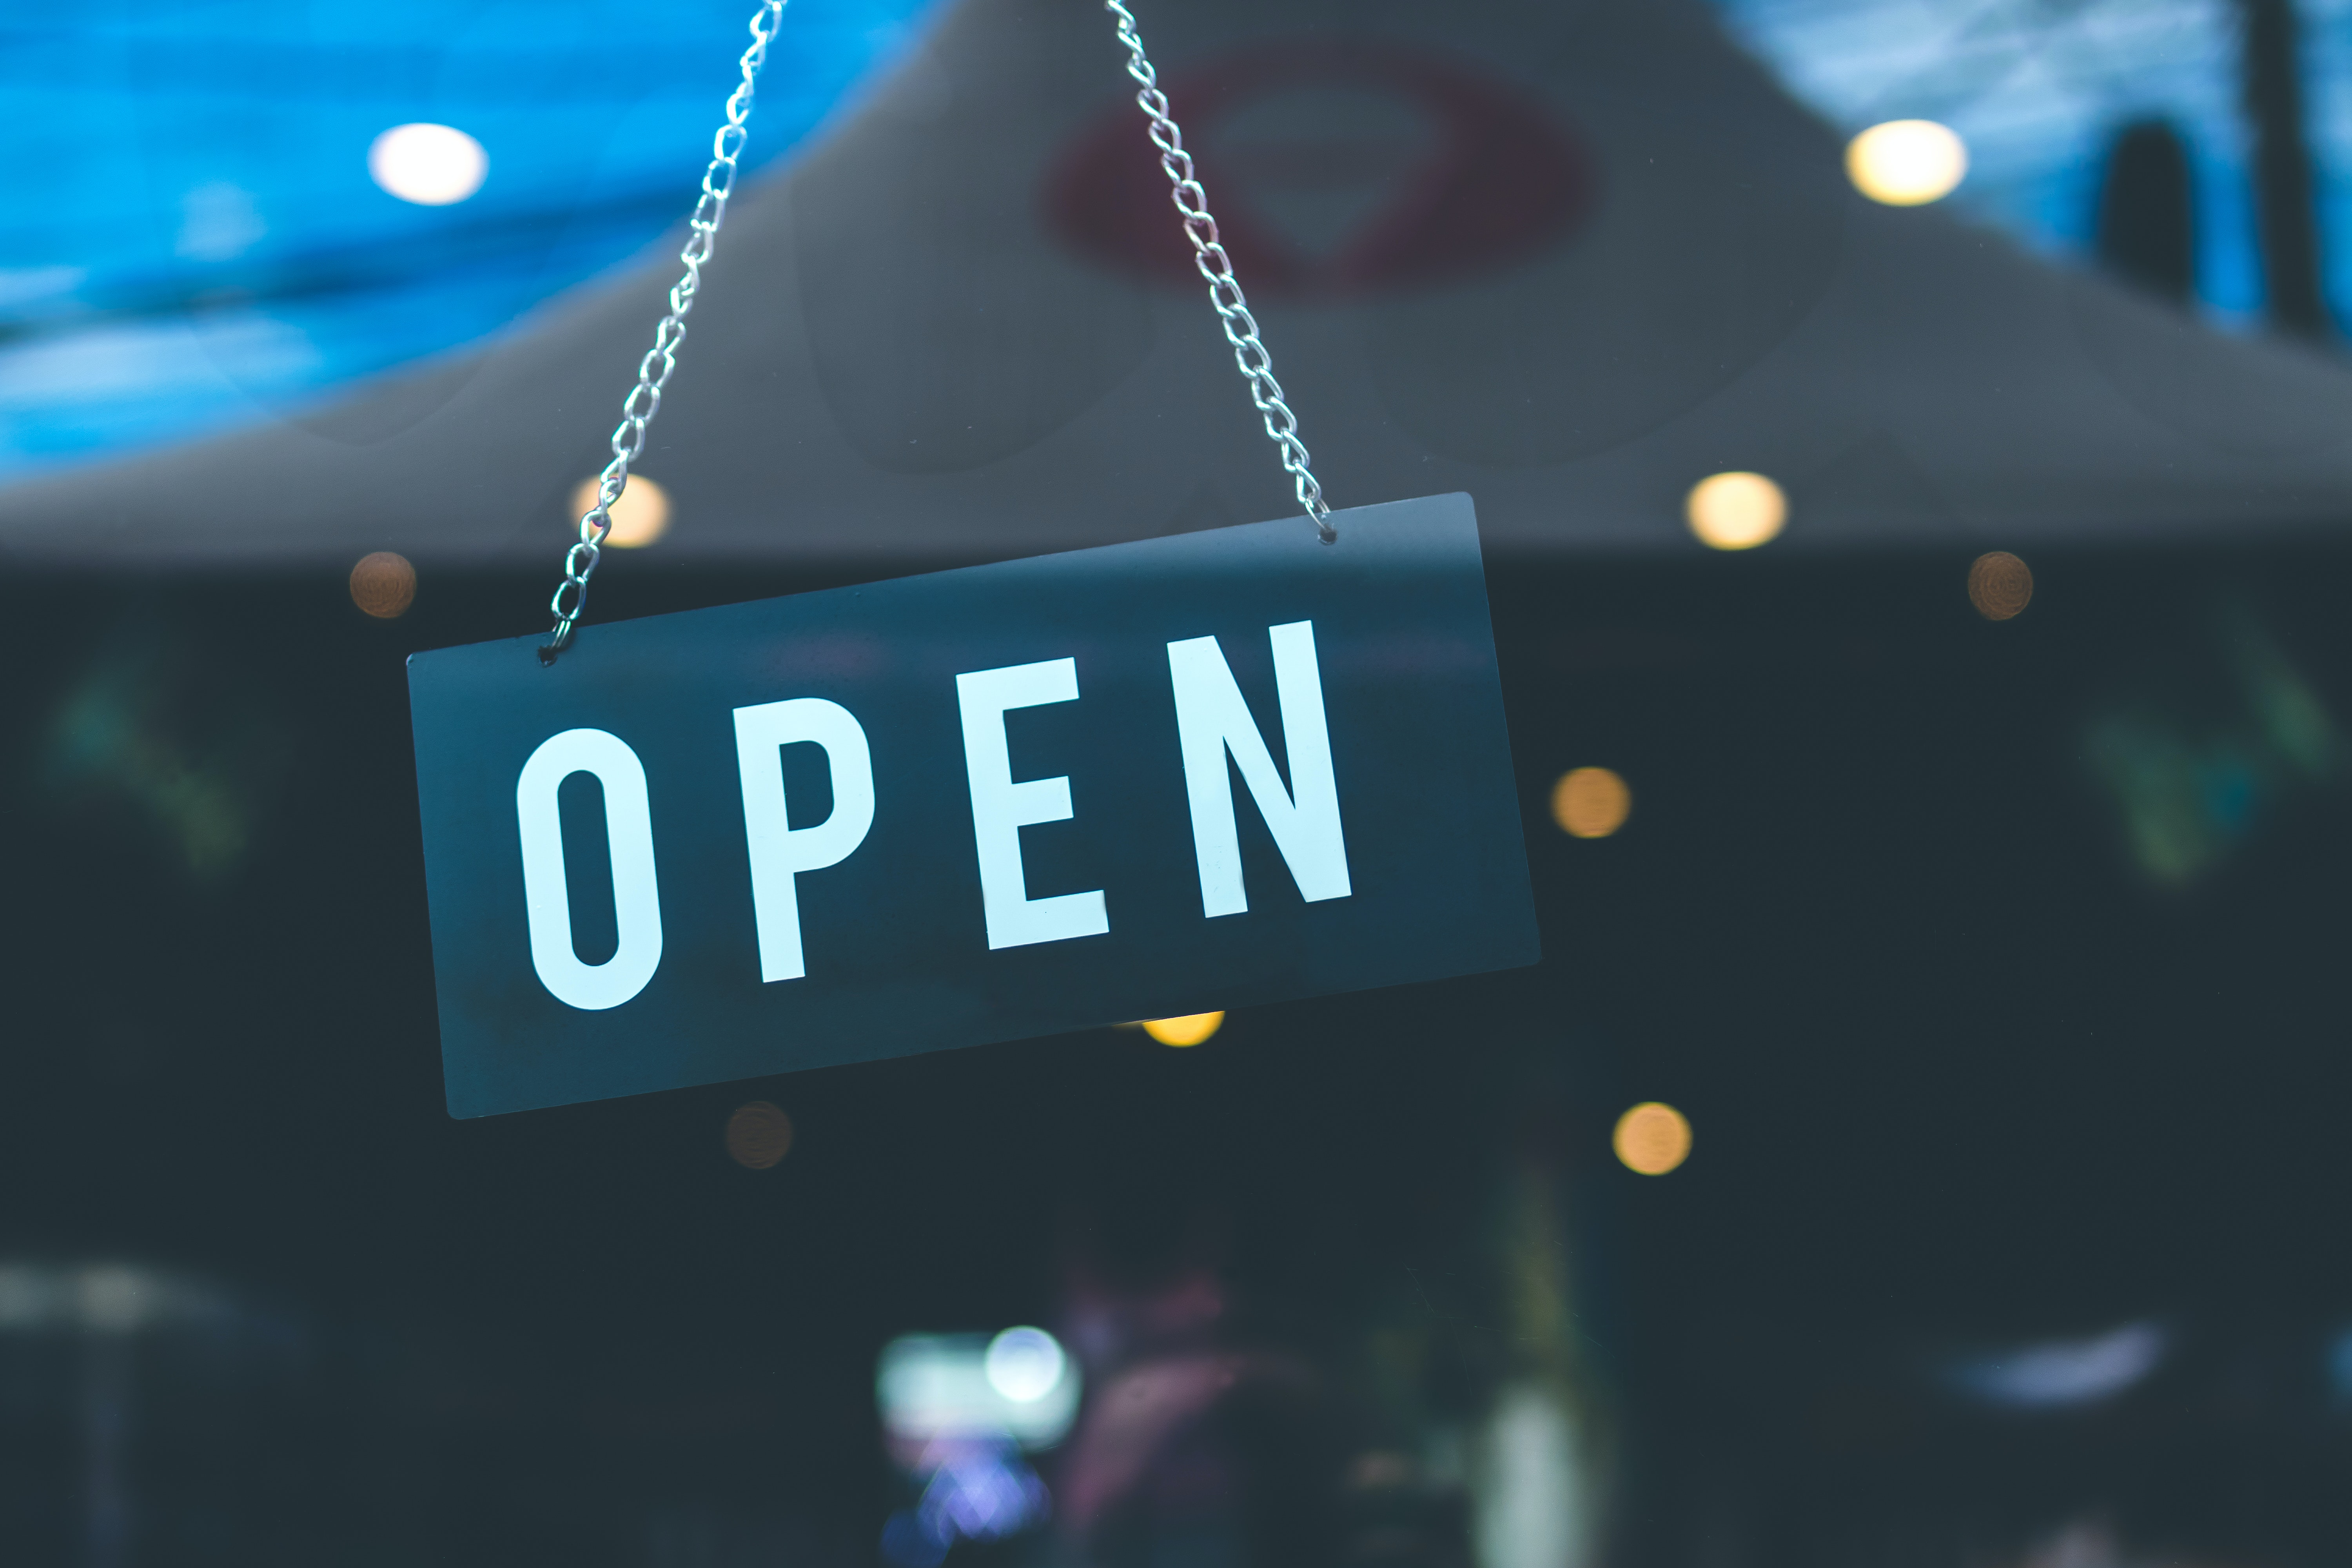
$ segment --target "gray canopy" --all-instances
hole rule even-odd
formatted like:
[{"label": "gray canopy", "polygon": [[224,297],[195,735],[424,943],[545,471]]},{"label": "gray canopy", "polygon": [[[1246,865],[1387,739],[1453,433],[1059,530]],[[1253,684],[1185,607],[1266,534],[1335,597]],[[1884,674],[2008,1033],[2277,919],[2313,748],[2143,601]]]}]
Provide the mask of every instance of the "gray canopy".
[{"label": "gray canopy", "polygon": [[[1935,542],[2017,546],[2332,524],[2352,513],[2352,374],[2315,352],[2216,335],[2163,305],[2038,259],[1945,210],[1874,207],[1844,184],[1839,142],[1726,40],[1699,0],[1471,0],[1408,7],[1353,0],[1169,0],[1141,16],[1328,494],[1339,506],[1466,489],[1491,544],[1510,550],[1694,550],[1680,508],[1695,479],[1728,468],[1772,474],[1793,499],[1788,547]],[[1281,515],[1293,505],[1179,233],[1107,16],[1086,0],[961,0],[895,73],[735,205],[641,469],[669,489],[677,510],[663,558],[911,560],[1053,550]],[[554,560],[676,269],[672,245],[625,277],[560,300],[498,342],[361,387],[315,413],[0,490],[0,547],[21,558],[325,562],[382,548],[446,563]]]}]

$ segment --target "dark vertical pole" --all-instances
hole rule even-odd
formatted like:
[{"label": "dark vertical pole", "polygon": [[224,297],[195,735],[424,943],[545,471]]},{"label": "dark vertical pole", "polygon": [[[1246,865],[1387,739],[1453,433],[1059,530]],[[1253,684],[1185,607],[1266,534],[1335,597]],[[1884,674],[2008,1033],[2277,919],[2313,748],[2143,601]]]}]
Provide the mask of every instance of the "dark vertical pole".
[{"label": "dark vertical pole", "polygon": [[2277,331],[2314,339],[2328,335],[2332,328],[2323,294],[2312,161],[2303,113],[2297,21],[2290,0],[2239,0],[2243,20],[2243,85],[2245,108],[2255,133],[2253,177],[2268,314]]},{"label": "dark vertical pole", "polygon": [[2112,143],[2101,183],[2096,217],[2095,251],[2102,265],[2116,276],[2178,306],[2188,307],[2195,293],[2195,226],[2189,154],[2179,133],[2168,122],[2158,118],[2126,125]]}]

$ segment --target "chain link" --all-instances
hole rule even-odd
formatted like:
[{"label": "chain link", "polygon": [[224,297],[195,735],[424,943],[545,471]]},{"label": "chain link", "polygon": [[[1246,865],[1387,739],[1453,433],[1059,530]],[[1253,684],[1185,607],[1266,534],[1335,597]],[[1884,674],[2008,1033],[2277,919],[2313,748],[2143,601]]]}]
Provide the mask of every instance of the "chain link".
[{"label": "chain link", "polygon": [[[668,303],[610,439],[611,459],[600,476],[595,501],[579,520],[577,542],[565,552],[563,577],[549,605],[555,625],[540,658],[551,664],[572,642],[612,521],[610,512],[626,489],[631,466],[642,454],[648,426],[658,411],[701,279],[700,268],[709,259],[736,179],[758,76],[787,0],[765,0],[748,25],[753,41],[740,59],[741,79],[726,101],[726,122],[719,129],[680,258],[687,270],[668,292]],[[1339,537],[1297,425],[1206,202],[1205,193],[1137,30],[1135,16],[1122,0],[1104,0],[1118,23],[1118,38],[1129,49],[1128,73],[1140,87],[1135,101],[1150,121],[1149,134],[1171,184],[1171,198],[1235,360],[1302,507],[1326,544]]]},{"label": "chain link", "polygon": [[1325,544],[1337,542],[1338,531],[1328,521],[1329,510],[1310,468],[1310,455],[1298,436],[1297,422],[1273,372],[1272,363],[1207,205],[1204,191],[1139,37],[1134,16],[1122,0],[1104,0],[1105,9],[1118,18],[1118,38],[1129,50],[1128,72],[1140,87],[1135,101],[1150,121],[1149,137],[1160,153],[1160,163],[1171,184],[1171,199],[1195,252],[1195,266],[1209,286],[1209,294],[1269,437],[1276,444],[1284,469],[1293,477],[1297,498]]},{"label": "chain link", "polygon": [[542,662],[551,664],[571,642],[612,522],[610,510],[625,490],[632,464],[642,455],[648,426],[658,412],[700,283],[700,268],[709,258],[735,184],[756,84],[786,0],[765,0],[748,25],[753,41],[740,58],[740,79],[725,102],[726,121],[714,135],[712,157],[689,220],[690,235],[679,256],[686,271],[667,294],[668,310],[658,324],[651,350],[640,360],[636,383],[624,400],[621,421],[610,437],[611,460],[599,477],[596,500],[579,521],[577,542],[565,552],[563,578],[549,605],[555,620],[551,640],[539,650]]}]

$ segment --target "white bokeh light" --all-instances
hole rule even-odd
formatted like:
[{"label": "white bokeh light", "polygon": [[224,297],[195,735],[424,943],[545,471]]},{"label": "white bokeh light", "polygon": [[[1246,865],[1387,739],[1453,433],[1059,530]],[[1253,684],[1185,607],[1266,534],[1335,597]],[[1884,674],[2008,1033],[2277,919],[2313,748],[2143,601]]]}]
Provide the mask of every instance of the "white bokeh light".
[{"label": "white bokeh light", "polygon": [[992,1340],[985,1356],[985,1374],[991,1386],[1007,1400],[1026,1405],[1044,1398],[1061,1383],[1066,1366],[1066,1354],[1053,1336],[1037,1327],[1017,1327],[1005,1330]]},{"label": "white bokeh light", "polygon": [[479,189],[488,173],[488,154],[478,140],[453,126],[416,121],[394,127],[377,135],[368,153],[368,169],[376,184],[397,198],[417,205],[446,205],[467,200]]},{"label": "white bokeh light", "polygon": [[1730,471],[1707,477],[1694,486],[1685,500],[1685,518],[1693,532],[1710,548],[1727,551],[1747,550],[1769,542],[1782,531],[1788,519],[1788,502],[1780,487],[1767,476],[1747,471]]},{"label": "white bokeh light", "polygon": [[1855,187],[1871,199],[1891,206],[1920,205],[1940,200],[1958,187],[1966,176],[1969,160],[1965,142],[1952,129],[1930,120],[1898,120],[1874,125],[1856,135],[1847,146],[1847,172]]}]

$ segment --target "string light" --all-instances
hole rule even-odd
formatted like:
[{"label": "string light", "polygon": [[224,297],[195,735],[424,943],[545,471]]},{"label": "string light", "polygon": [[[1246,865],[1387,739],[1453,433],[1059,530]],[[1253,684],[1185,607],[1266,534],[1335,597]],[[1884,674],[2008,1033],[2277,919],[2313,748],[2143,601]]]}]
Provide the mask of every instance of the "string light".
[{"label": "string light", "polygon": [[1637,1104],[1624,1112],[1616,1124],[1612,1142],[1618,1158],[1629,1169],[1644,1175],[1663,1175],[1675,1170],[1686,1161],[1692,1147],[1692,1131],[1687,1119],[1671,1105],[1654,1101]]},{"label": "string light", "polygon": [[1727,551],[1751,549],[1768,542],[1781,533],[1788,518],[1788,502],[1780,486],[1765,475],[1746,471],[1730,471],[1712,475],[1694,486],[1685,501],[1685,516],[1695,536],[1712,548]]},{"label": "string light", "polygon": [[355,605],[369,616],[380,619],[397,618],[412,605],[416,587],[416,574],[411,563],[397,553],[378,551],[361,559],[352,569],[349,578],[349,593]]},{"label": "string light", "polygon": [[418,121],[394,127],[379,134],[369,148],[368,165],[371,176],[383,190],[404,201],[421,205],[446,205],[462,202],[477,193],[488,176],[488,153],[476,139],[453,126]]},{"label": "string light", "polygon": [[1978,557],[1971,565],[1968,579],[1968,595],[1972,605],[1986,619],[1999,621],[2014,617],[2027,607],[2033,593],[2033,581],[2031,570],[2021,559],[2007,552],[1990,552]]},{"label": "string light", "polygon": [[1615,833],[1630,816],[1631,790],[1620,774],[1605,767],[1585,766],[1570,771],[1558,779],[1550,798],[1553,819],[1566,833],[1580,838],[1602,838]]},{"label": "string light", "polygon": [[1051,1334],[1039,1328],[1024,1326],[1003,1330],[989,1344],[982,1367],[989,1384],[1005,1399],[1023,1405],[1034,1404],[1053,1392],[1060,1384],[1067,1366],[1066,1353]]},{"label": "string light", "polygon": [[724,1143],[730,1157],[747,1169],[764,1170],[775,1166],[789,1153],[793,1139],[793,1127],[788,1116],[773,1103],[760,1100],[740,1106],[730,1117],[725,1128]]},{"label": "string light", "polygon": [[1875,124],[1853,137],[1846,151],[1846,170],[1855,188],[1871,199],[1885,205],[1906,206],[1924,205],[1944,198],[1960,184],[1968,169],[1968,153],[1962,139],[1948,127],[1929,120],[1901,120]]},{"label": "string light", "polygon": [[1163,1045],[1180,1047],[1189,1047],[1204,1042],[1217,1033],[1225,1016],[1224,1011],[1218,1011],[1142,1022],[1141,1026],[1151,1038]]},{"label": "string light", "polygon": [[[621,498],[608,510],[612,526],[604,542],[621,549],[638,549],[653,544],[667,533],[672,510],[667,494],[664,487],[640,474],[632,473]],[[592,478],[574,489],[567,519],[574,523],[593,507],[597,497],[599,479]]]}]

